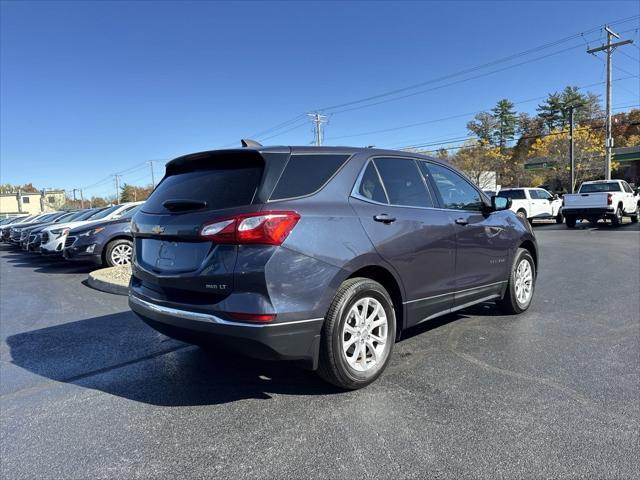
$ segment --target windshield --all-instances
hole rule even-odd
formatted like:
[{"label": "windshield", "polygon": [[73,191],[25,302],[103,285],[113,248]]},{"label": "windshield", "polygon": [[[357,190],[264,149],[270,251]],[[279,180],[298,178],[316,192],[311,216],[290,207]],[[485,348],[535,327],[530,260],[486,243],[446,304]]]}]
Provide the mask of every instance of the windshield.
[{"label": "windshield", "polygon": [[51,220],[56,217],[56,214],[46,214],[48,215],[44,215],[36,219],[37,224],[38,223],[42,223]]},{"label": "windshield", "polygon": [[91,221],[101,219],[106,217],[121,207],[120,205],[114,205],[110,207],[97,213],[90,217],[89,218]]},{"label": "windshield", "polygon": [[58,223],[63,221],[67,221],[69,220],[77,214],[77,212],[70,212],[66,214],[60,216],[55,219],[55,223]]},{"label": "windshield", "polygon": [[68,216],[64,218],[64,221],[72,221],[76,220],[81,216],[86,214],[86,210],[82,210],[74,212],[73,212]]},{"label": "windshield", "polygon": [[121,218],[130,218],[140,209],[142,205],[138,205],[125,213],[125,214],[122,215]]},{"label": "windshield", "polygon": [[616,192],[621,191],[619,182],[603,182],[600,183],[583,184],[580,189],[580,193],[585,193],[608,192]]}]

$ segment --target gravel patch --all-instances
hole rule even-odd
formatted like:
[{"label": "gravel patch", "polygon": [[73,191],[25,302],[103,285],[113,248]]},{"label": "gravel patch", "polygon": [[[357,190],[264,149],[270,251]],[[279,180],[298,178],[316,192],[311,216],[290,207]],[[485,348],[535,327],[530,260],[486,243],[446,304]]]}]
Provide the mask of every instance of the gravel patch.
[{"label": "gravel patch", "polygon": [[96,289],[110,293],[121,295],[127,295],[129,282],[131,275],[131,267],[128,265],[100,269],[89,273],[88,282],[90,286]]}]

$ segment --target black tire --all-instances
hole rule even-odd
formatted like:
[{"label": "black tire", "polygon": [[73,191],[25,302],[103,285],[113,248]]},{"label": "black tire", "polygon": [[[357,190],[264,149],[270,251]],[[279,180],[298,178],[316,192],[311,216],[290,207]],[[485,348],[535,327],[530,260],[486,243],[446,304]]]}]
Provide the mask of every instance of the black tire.
[{"label": "black tire", "polygon": [[566,217],[565,215],[565,220],[567,228],[575,228],[576,222],[576,217],[571,215],[567,215]]},{"label": "black tire", "polygon": [[[353,278],[344,282],[339,288],[329,309],[323,326],[320,350],[318,373],[324,380],[341,388],[352,390],[362,388],[371,383],[383,372],[389,362],[396,336],[396,319],[392,301],[387,291],[378,282],[365,278]],[[387,319],[387,336],[380,362],[373,366],[367,371],[358,371],[350,366],[343,349],[343,329],[351,309],[357,302],[365,297],[369,297],[378,301],[383,309]]]},{"label": "black tire", "polygon": [[614,215],[611,219],[612,225],[615,227],[619,227],[622,223],[622,216],[623,218],[622,207],[618,206]]},{"label": "black tire", "polygon": [[[536,273],[534,260],[528,250],[523,248],[519,248],[516,253],[510,272],[506,291],[504,297],[497,302],[498,306],[504,313],[511,314],[518,314],[526,311],[529,307],[535,291]],[[520,303],[517,298],[515,285],[516,281],[516,274],[519,264],[524,261],[528,262],[532,273],[532,280],[530,298],[524,303]]]},{"label": "black tire", "polygon": [[521,209],[516,212],[516,215],[524,220],[528,220],[527,217],[526,211],[523,209]]},{"label": "black tire", "polygon": [[630,217],[631,223],[638,223],[638,217],[640,213],[640,202],[636,207],[635,213],[631,214]]},{"label": "black tire", "polygon": [[[131,240],[125,239],[117,239],[113,240],[107,244],[103,258],[103,264],[108,267],[111,267],[120,265],[129,264],[131,260],[131,253],[133,249],[133,244]],[[125,263],[121,263],[116,260],[117,256],[116,253],[125,250],[129,250],[129,260]]]},{"label": "black tire", "polygon": [[562,212],[559,211],[555,218],[556,224],[562,224],[564,221],[564,217],[562,213]]}]

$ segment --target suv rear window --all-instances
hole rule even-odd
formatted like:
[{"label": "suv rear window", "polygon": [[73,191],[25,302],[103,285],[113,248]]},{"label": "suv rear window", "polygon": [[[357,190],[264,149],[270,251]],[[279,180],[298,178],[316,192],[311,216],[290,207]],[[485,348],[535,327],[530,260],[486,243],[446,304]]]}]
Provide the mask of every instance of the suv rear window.
[{"label": "suv rear window", "polygon": [[243,166],[237,162],[225,162],[201,169],[186,171],[181,171],[164,178],[144,204],[142,211],[149,213],[160,214],[173,212],[162,205],[168,200],[185,200],[197,203],[201,202],[204,207],[198,209],[214,210],[249,205],[252,201],[261,179],[264,166],[252,161]]},{"label": "suv rear window", "polygon": [[290,158],[271,196],[271,200],[285,199],[299,197],[312,194],[321,188],[337,171],[344,163],[348,159],[348,155],[309,154],[311,155],[294,154]]}]

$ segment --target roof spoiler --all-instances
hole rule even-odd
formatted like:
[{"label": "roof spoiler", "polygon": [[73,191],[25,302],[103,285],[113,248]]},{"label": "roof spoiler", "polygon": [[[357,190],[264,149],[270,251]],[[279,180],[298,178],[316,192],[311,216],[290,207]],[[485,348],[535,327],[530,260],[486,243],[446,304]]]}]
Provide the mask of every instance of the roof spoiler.
[{"label": "roof spoiler", "polygon": [[263,145],[256,141],[249,139],[241,139],[241,144],[243,148],[248,148],[246,147],[253,148],[259,148],[263,146]]}]

